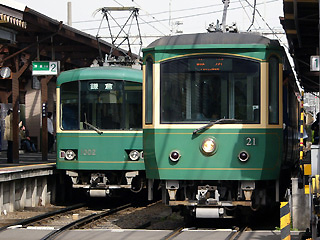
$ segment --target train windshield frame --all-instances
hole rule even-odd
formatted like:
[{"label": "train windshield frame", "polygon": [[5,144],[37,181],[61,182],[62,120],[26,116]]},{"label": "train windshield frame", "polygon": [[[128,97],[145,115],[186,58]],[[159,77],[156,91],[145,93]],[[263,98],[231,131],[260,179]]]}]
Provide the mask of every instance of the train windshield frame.
[{"label": "train windshield frame", "polygon": [[179,123],[201,123],[223,119],[236,119],[235,123],[249,123],[256,124],[260,123],[260,111],[261,107],[260,92],[261,85],[260,80],[260,63],[256,60],[230,56],[218,55],[202,55],[200,56],[190,56],[168,60],[160,63],[160,123],[164,124]]},{"label": "train windshield frame", "polygon": [[62,130],[94,130],[94,128],[102,130],[142,130],[142,84],[137,82],[103,79],[93,79],[91,80],[85,80],[69,82],[65,83],[60,86],[60,99],[61,117],[60,126]]}]

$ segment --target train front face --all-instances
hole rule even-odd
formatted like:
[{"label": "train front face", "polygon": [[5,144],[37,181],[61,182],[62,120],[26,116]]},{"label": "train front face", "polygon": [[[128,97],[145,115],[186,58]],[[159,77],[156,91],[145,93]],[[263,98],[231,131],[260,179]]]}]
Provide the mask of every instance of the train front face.
[{"label": "train front face", "polygon": [[92,196],[103,196],[117,194],[118,190],[126,188],[138,191],[142,184],[144,176],[144,167],[142,139],[142,71],[117,67],[102,67],[100,68],[89,68],[73,70],[61,73],[57,81],[57,168],[67,170],[66,174],[70,176],[74,187],[86,190]]},{"label": "train front face", "polygon": [[[282,105],[282,66],[279,48],[266,44],[251,44],[245,43],[215,44],[212,39],[206,44],[197,43],[197,39],[206,38],[187,35],[196,44],[186,45],[187,39],[182,40],[182,36],[156,42],[144,51],[144,108],[143,131],[144,150],[147,178],[161,180],[163,190],[163,198],[168,205],[175,206],[180,205],[187,206],[199,217],[222,217],[227,215],[226,207],[239,206],[251,207],[277,200],[277,186],[282,158]],[[219,34],[220,38],[233,38],[232,33],[225,36]],[[214,39],[216,32],[209,37]]]}]

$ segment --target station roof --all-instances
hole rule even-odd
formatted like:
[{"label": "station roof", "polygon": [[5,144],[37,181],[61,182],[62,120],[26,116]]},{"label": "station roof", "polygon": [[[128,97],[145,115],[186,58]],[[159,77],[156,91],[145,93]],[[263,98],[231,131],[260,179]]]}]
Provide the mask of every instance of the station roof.
[{"label": "station roof", "polygon": [[[94,59],[100,58],[100,50],[103,57],[110,52],[113,45],[99,38],[99,43],[96,37],[88,34],[64,24],[60,21],[51,18],[32,9],[17,3],[12,0],[4,0],[0,4],[0,30],[6,30],[15,34],[15,37],[9,40],[0,38],[0,50],[4,51],[4,49],[10,48],[9,54],[19,51],[29,54],[39,51],[40,56],[40,60],[59,60],[64,66],[63,62],[71,66],[66,66],[66,70],[79,67],[85,67],[90,66]],[[122,49],[112,50],[114,57],[125,56],[129,53]],[[0,66],[2,65],[0,58]]]},{"label": "station roof", "polygon": [[[129,55],[134,59],[140,57],[120,48],[115,49],[112,44],[76,29],[69,26],[60,21],[51,18],[13,0],[0,0],[0,69],[7,67],[13,72],[20,74],[19,70],[26,63],[30,64],[31,61],[60,61],[60,70],[62,71],[84,67],[89,67],[96,60],[104,60],[105,56],[111,52],[115,58]],[[0,102],[11,102],[12,92],[11,79],[10,77],[3,79],[0,76]],[[25,91],[25,87],[28,82],[32,80],[32,68],[29,67],[22,71],[19,77],[20,97]],[[19,101],[23,104],[23,96]]]},{"label": "station roof", "polygon": [[284,17],[279,18],[285,31],[288,41],[289,47],[289,51],[294,61],[294,65],[301,87],[303,87],[305,92],[319,92],[319,72],[310,71],[310,57],[314,55],[319,55],[319,31],[318,27],[319,19],[319,4],[318,0],[283,0]]}]

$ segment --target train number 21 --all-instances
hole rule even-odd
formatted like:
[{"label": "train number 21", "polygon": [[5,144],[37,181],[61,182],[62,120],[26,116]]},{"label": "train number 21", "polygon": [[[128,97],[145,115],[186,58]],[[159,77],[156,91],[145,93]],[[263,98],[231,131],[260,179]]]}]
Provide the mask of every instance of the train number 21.
[{"label": "train number 21", "polygon": [[256,144],[256,138],[247,137],[246,140],[246,145],[249,146],[255,146]]}]

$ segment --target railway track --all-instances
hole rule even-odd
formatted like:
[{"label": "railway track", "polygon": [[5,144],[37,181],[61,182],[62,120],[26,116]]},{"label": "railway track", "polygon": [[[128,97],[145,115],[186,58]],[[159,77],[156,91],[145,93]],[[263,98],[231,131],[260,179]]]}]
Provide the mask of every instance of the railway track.
[{"label": "railway track", "polygon": [[131,206],[131,204],[127,204],[111,209],[107,210],[97,214],[98,213],[94,213],[92,214],[72,222],[58,229],[51,232],[42,238],[40,239],[43,240],[50,240],[55,238],[59,235],[68,230],[82,227],[100,219],[106,216],[122,210]]},{"label": "railway track", "polygon": [[4,231],[9,228],[20,227],[26,227],[31,225],[32,224],[36,224],[41,225],[41,222],[56,215],[66,214],[66,213],[81,209],[85,208],[86,204],[84,203],[79,203],[81,204],[76,204],[65,208],[54,211],[52,211],[42,214],[29,218],[17,221],[17,222],[9,224],[5,226],[0,228],[0,232]]},{"label": "railway track", "polygon": [[[177,228],[167,235],[160,240],[171,240],[175,239],[178,235],[182,234],[184,231],[188,231],[193,232],[191,231],[195,231],[199,230],[197,228],[187,229],[187,230],[182,226]],[[243,232],[244,233],[248,228],[249,227],[244,227],[240,229],[239,228],[235,231],[233,231],[224,239],[229,240],[239,240]],[[218,230],[214,230],[212,231],[219,232],[219,230]],[[208,228],[207,231],[209,230]]]},{"label": "railway track", "polygon": [[239,229],[235,232],[231,234],[231,236],[226,239],[228,240],[238,240],[244,231],[245,232],[248,228],[249,227],[244,227],[240,229]]}]

